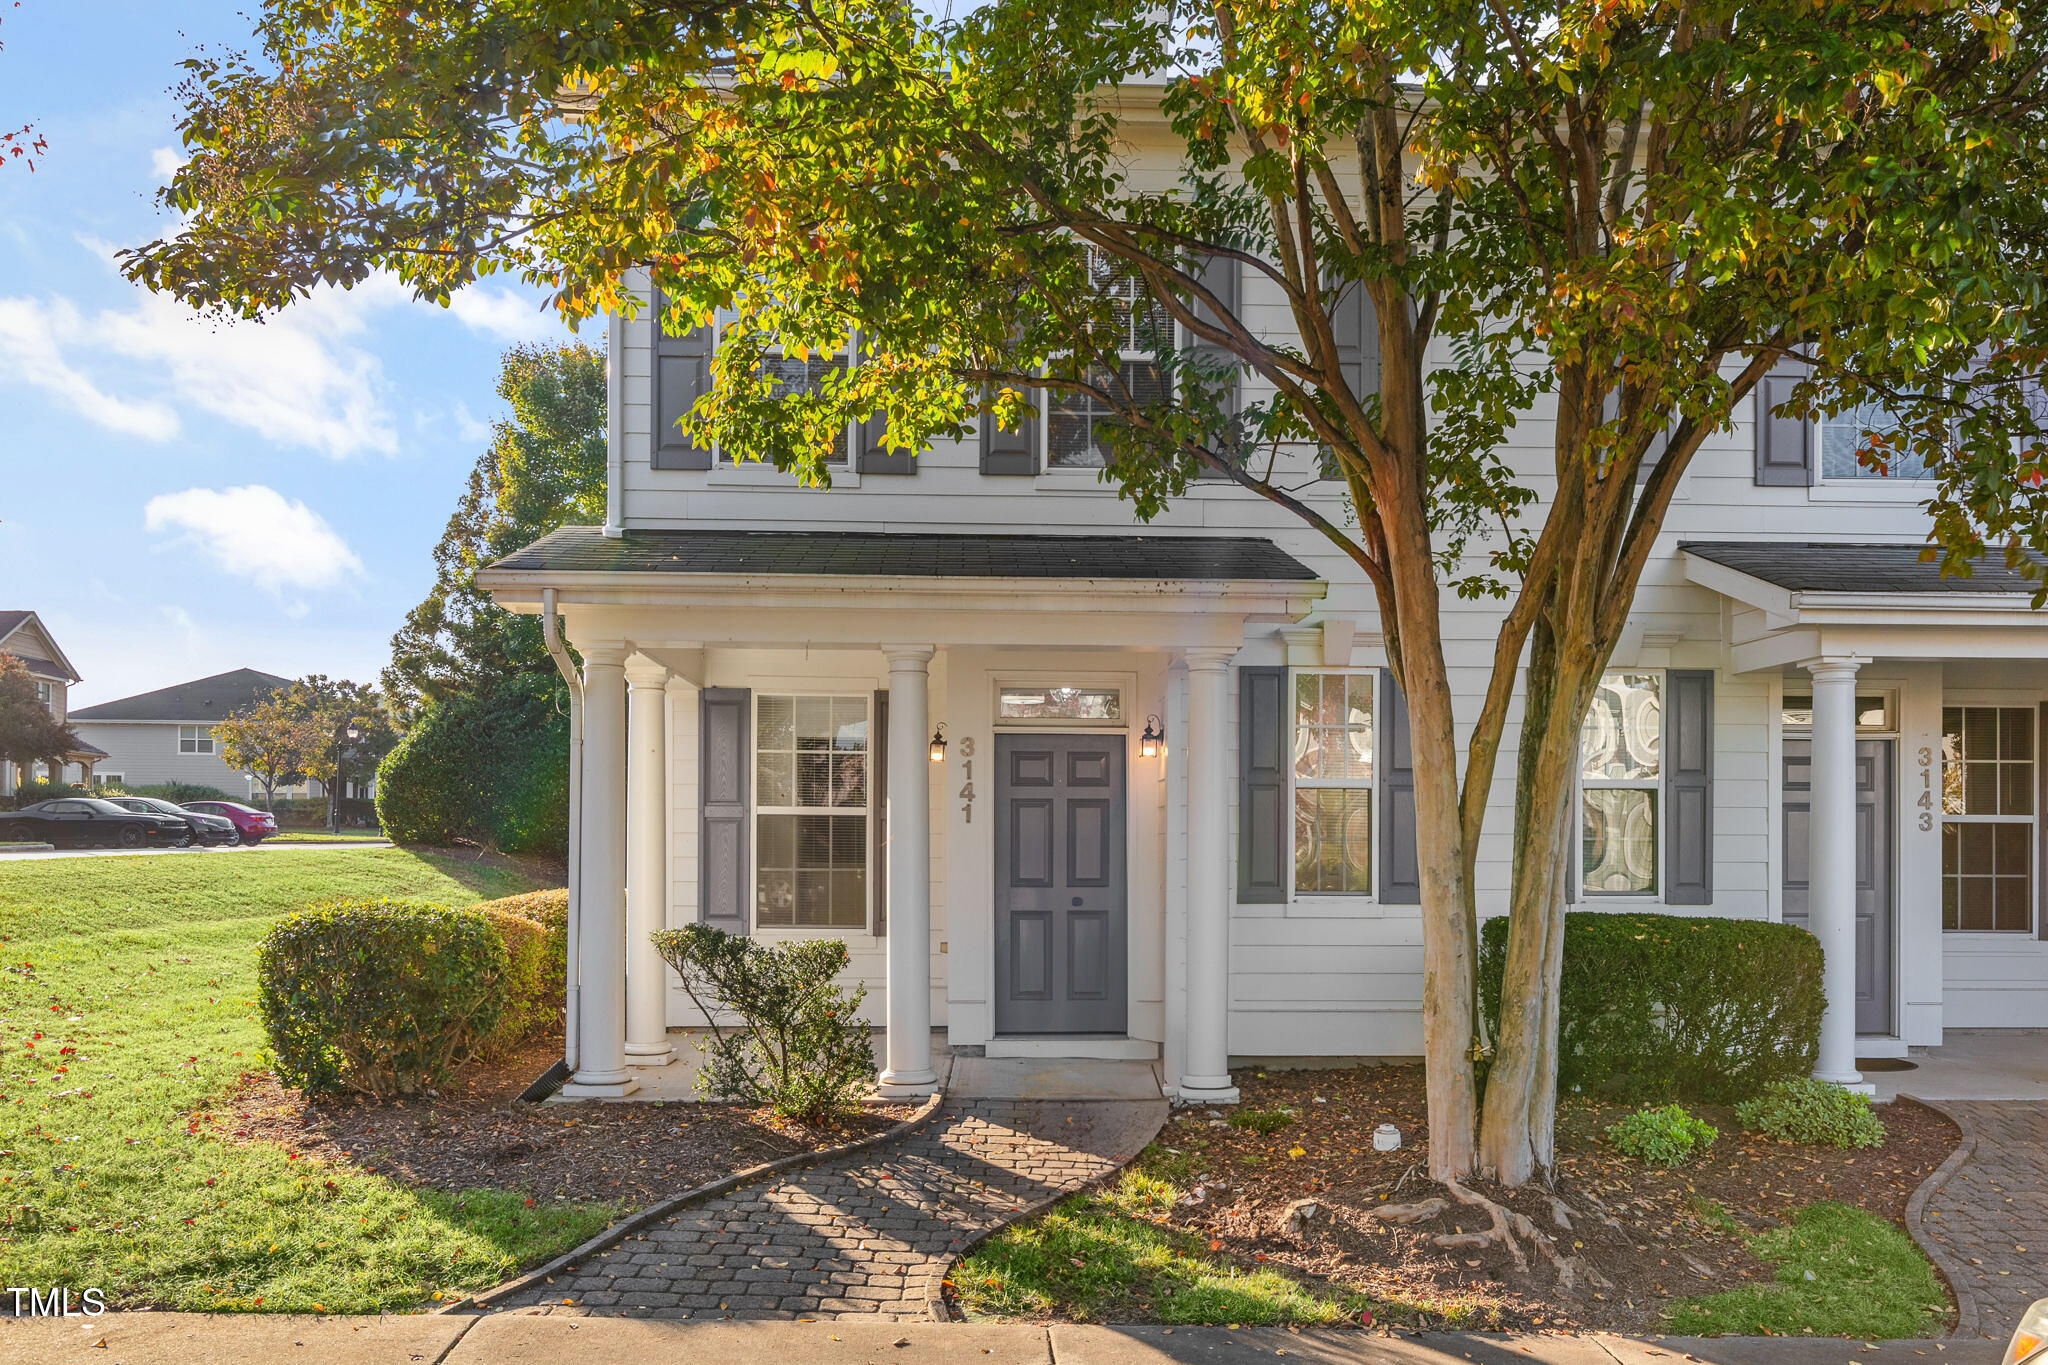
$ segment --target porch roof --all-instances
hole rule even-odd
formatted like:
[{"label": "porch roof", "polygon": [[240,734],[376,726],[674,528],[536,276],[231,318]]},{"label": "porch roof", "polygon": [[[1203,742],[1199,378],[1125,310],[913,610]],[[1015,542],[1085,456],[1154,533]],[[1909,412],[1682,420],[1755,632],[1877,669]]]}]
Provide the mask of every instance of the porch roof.
[{"label": "porch roof", "polygon": [[1734,542],[1682,542],[1681,550],[1783,589],[1798,592],[1849,593],[2033,593],[2038,583],[2005,565],[2001,557],[1986,555],[1973,560],[1969,576],[1943,575],[1938,562],[1922,560],[1927,543],[1789,543],[1774,541],[1742,541]]},{"label": "porch roof", "polygon": [[1264,539],[1245,537],[1110,535],[1046,535],[699,529],[675,530],[634,529],[609,537],[597,526],[564,527],[488,566],[493,571],[739,575],[813,575],[858,577],[1312,582],[1315,572]]}]

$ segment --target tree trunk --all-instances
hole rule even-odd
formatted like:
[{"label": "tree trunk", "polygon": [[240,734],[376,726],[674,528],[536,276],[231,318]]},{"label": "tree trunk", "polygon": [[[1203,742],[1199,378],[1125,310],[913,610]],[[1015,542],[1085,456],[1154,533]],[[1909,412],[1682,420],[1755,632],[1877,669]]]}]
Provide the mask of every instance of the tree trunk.
[{"label": "tree trunk", "polygon": [[1583,656],[1568,666],[1561,661],[1556,632],[1546,617],[1532,631],[1526,704],[1520,740],[1507,951],[1501,990],[1498,1042],[1486,1088],[1479,1141],[1479,1169],[1505,1185],[1517,1187],[1554,1164],[1554,1101],[1556,1090],[1557,997],[1561,972],[1566,887],[1581,721],[1599,667],[1588,669]]}]

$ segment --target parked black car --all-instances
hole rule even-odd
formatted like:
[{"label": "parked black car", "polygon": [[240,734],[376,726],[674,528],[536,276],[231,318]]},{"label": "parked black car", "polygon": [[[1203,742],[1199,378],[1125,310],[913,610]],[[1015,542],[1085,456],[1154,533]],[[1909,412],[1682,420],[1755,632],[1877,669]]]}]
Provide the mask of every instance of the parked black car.
[{"label": "parked black car", "polygon": [[240,843],[240,834],[234,822],[223,817],[187,810],[167,801],[156,798],[122,796],[103,798],[109,803],[131,812],[146,814],[160,814],[181,820],[189,826],[189,836],[183,843],[194,845],[223,845]]},{"label": "parked black car", "polygon": [[12,841],[39,841],[61,846],[107,846],[135,848],[151,845],[175,845],[189,836],[191,827],[183,818],[155,813],[135,813],[100,798],[62,798],[42,802],[10,813],[0,813],[0,838]]}]

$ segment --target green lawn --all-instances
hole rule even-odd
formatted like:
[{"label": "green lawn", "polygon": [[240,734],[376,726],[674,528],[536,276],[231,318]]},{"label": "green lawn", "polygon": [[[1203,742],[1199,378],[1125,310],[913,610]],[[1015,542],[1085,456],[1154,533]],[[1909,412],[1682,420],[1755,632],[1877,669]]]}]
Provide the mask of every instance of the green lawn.
[{"label": "green lawn", "polygon": [[575,1243],[609,1221],[612,1207],[598,1204],[532,1206],[516,1191],[479,1190],[449,1195],[400,1188],[381,1177],[301,1159],[270,1144],[231,1145],[188,1126],[187,1115],[231,1091],[241,1073],[265,1067],[252,948],[271,921],[306,903],[343,896],[398,896],[458,904],[534,889],[515,872],[396,849],[268,856],[51,859],[0,868],[0,1285],[100,1287],[122,1305],[190,1309],[364,1312],[417,1308],[437,1293],[490,1284],[533,1258]]},{"label": "green lawn", "polygon": [[1805,1207],[1787,1224],[1750,1237],[1750,1246],[1762,1259],[1778,1266],[1775,1282],[1681,1301],[1669,1313],[1666,1330],[1678,1335],[1822,1335],[1874,1340],[1938,1336],[1946,1321],[1947,1297],[1929,1264],[1905,1232],[1888,1221],[1852,1206],[1824,1200]]},{"label": "green lawn", "polygon": [[346,830],[339,833],[330,833],[324,830],[285,830],[267,838],[264,843],[342,843],[383,841],[388,837],[381,833],[357,830]]}]

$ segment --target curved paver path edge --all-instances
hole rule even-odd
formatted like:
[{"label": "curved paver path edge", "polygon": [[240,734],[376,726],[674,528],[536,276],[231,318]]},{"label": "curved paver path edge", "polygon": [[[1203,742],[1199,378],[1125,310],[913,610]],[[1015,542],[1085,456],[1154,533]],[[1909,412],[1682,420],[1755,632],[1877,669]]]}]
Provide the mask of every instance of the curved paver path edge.
[{"label": "curved paver path edge", "polygon": [[736,1172],[647,1207],[610,1226],[574,1248],[525,1273],[483,1291],[457,1299],[434,1310],[436,1314],[480,1312],[501,1299],[523,1290],[679,1211],[761,1179],[804,1168],[900,1140],[919,1130],[938,1112],[946,1097],[943,1085],[909,1118],[883,1132],[832,1147],[797,1153]]},{"label": "curved paver path edge", "polygon": [[1926,1205],[1975,1154],[1977,1140],[1969,1124],[1937,1102],[1903,1094],[1899,1097],[1912,1100],[1940,1113],[1956,1125],[1962,1139],[1957,1149],[1921,1183],[1910,1197],[1904,1214],[1909,1234],[1947,1282],[1957,1307],[1957,1321],[1949,1334],[1951,1338],[1979,1335],[1979,1308],[1969,1284],[1971,1273],[1926,1230],[1925,1221]]},{"label": "curved paver path edge", "polygon": [[1126,1160],[1070,1188],[1049,1194],[1004,1220],[978,1231],[942,1263],[927,1288],[926,1309],[932,1321],[942,1323],[963,1322],[946,1301],[946,1285],[957,1266],[987,1241],[1009,1228],[1043,1214],[1070,1197],[1101,1188],[1118,1176],[1150,1145],[1171,1115],[1171,1105],[1163,1100],[1158,1103],[1157,1122]]}]

